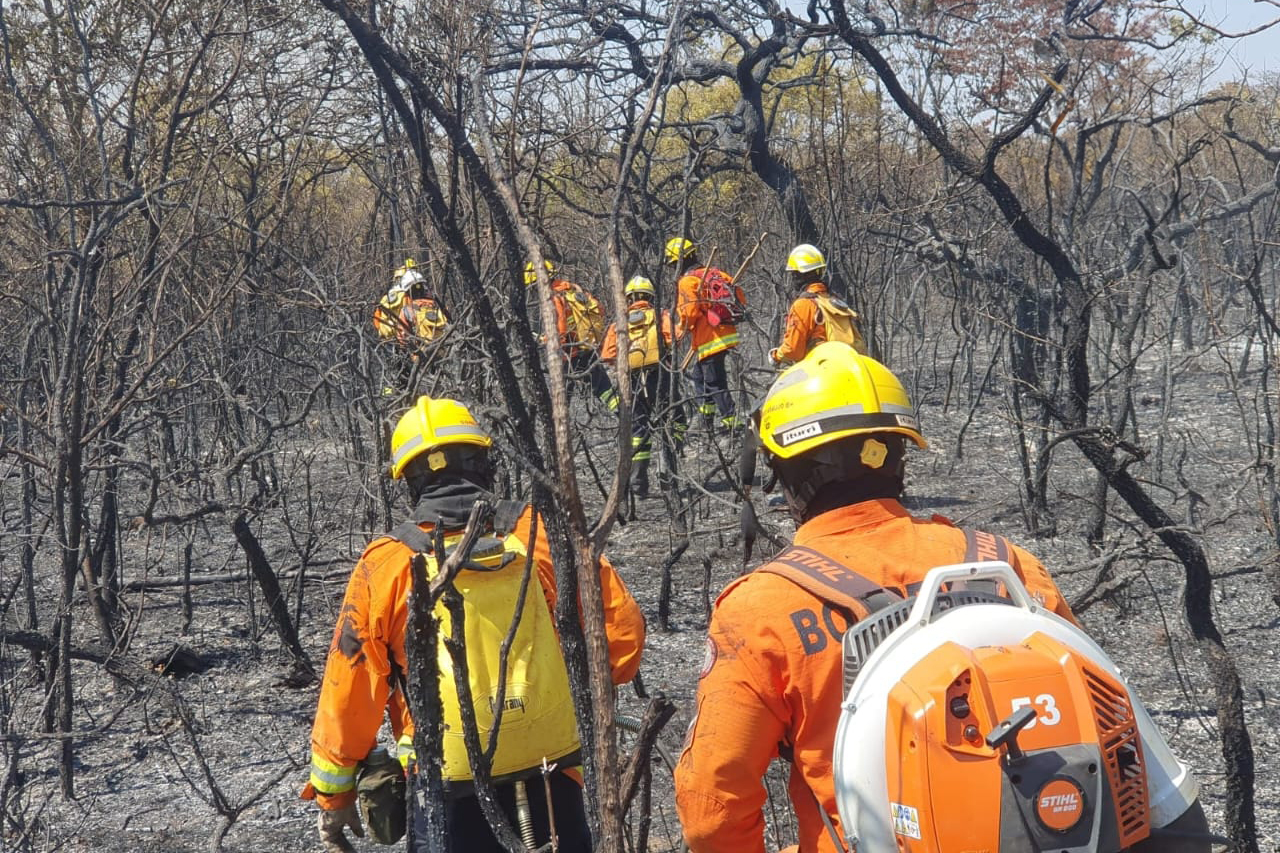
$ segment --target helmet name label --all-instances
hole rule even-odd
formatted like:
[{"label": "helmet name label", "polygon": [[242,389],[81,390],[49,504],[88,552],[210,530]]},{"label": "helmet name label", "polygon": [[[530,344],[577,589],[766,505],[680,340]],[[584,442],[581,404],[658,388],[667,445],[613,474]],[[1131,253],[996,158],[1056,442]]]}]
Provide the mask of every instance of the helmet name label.
[{"label": "helmet name label", "polygon": [[822,423],[815,421],[782,433],[779,439],[779,444],[783,446],[787,446],[802,440],[816,436],[822,433]]}]

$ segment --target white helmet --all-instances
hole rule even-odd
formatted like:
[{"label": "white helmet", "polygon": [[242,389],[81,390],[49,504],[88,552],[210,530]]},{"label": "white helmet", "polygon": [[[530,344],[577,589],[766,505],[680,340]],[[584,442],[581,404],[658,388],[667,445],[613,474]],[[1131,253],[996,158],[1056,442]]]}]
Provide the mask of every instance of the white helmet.
[{"label": "white helmet", "polygon": [[406,293],[413,285],[421,283],[425,281],[425,277],[414,268],[408,268],[400,278],[398,286],[399,290]]}]

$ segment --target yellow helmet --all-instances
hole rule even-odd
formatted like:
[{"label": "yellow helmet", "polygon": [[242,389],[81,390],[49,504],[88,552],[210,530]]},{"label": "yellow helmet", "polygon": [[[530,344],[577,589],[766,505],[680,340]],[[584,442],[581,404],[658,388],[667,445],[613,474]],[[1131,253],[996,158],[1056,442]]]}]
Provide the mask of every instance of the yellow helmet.
[{"label": "yellow helmet", "polygon": [[821,251],[814,246],[806,243],[795,246],[791,251],[787,259],[786,270],[794,272],[809,272],[827,267],[826,260]]},{"label": "yellow helmet", "polygon": [[406,258],[404,264],[393,271],[393,279],[395,283],[399,283],[401,279],[405,276],[408,271],[414,269],[416,266],[416,261],[412,258]]},{"label": "yellow helmet", "polygon": [[[488,448],[492,445],[492,440],[479,425],[469,410],[460,402],[450,399],[436,399],[421,395],[413,407],[400,417],[392,433],[390,474],[393,479],[400,479],[409,463],[422,454],[436,451],[448,445],[465,444]],[[441,453],[438,461],[428,457],[432,470],[445,467],[445,455]]]},{"label": "yellow helmet", "polygon": [[624,288],[624,295],[629,296],[654,296],[655,290],[653,283],[650,279],[642,275],[636,275],[627,282]]},{"label": "yellow helmet", "polygon": [[[526,263],[524,270],[524,282],[526,286],[531,286],[537,281],[534,265],[532,261]],[[556,271],[555,265],[549,260],[544,260],[543,264],[549,276]]]},{"label": "yellow helmet", "polygon": [[842,438],[854,435],[881,432],[895,433],[909,437],[922,449],[928,445],[920,432],[911,400],[898,378],[877,360],[860,354],[849,345],[837,342],[824,342],[816,347],[803,359],[783,372],[772,385],[762,405],[759,417],[759,438],[763,447],[776,458],[790,459]]},{"label": "yellow helmet", "polygon": [[682,237],[673,237],[666,243],[665,250],[665,257],[668,263],[674,263],[695,253],[696,247],[692,242]]}]

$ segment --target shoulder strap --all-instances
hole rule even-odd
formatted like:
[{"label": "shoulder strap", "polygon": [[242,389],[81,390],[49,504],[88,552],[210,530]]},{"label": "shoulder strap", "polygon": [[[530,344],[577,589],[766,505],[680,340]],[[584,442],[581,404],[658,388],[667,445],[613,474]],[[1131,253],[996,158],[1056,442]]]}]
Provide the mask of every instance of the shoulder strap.
[{"label": "shoulder strap", "polygon": [[493,514],[493,527],[495,535],[504,538],[509,534],[513,532],[527,504],[521,501],[513,500],[500,500],[495,503]]},{"label": "shoulder strap", "polygon": [[873,582],[840,563],[813,549],[802,546],[792,546],[758,569],[785,577],[821,599],[853,611],[860,617],[886,605],[885,595],[895,601],[901,599],[896,593]]},{"label": "shoulder strap", "polygon": [[433,550],[433,543],[431,535],[421,529],[414,521],[405,521],[392,528],[386,536],[404,544],[416,553],[430,554]]},{"label": "shoulder strap", "polygon": [[973,562],[997,560],[1012,564],[1012,553],[1008,541],[1003,537],[985,532],[963,528],[958,528],[963,532],[966,542],[966,549],[963,562]]},{"label": "shoulder strap", "polygon": [[[397,525],[384,535],[402,543],[416,552],[429,553],[433,551],[433,538],[414,521],[406,521]],[[493,532],[499,537],[504,537],[513,531],[527,504],[517,500],[499,500],[494,503],[492,513]]]},{"label": "shoulder strap", "polygon": [[814,300],[821,306],[829,311],[833,310],[838,313],[856,314],[851,306],[841,298],[828,291],[822,292],[807,292],[802,294],[802,298],[808,298]]},{"label": "shoulder strap", "polygon": [[[517,500],[497,500],[493,507],[492,514],[493,533],[500,539],[513,532],[527,504]],[[416,552],[430,554],[433,550],[433,538],[414,521],[406,521],[397,525],[385,535],[400,542]]]},{"label": "shoulder strap", "polygon": [[[963,562],[976,562],[998,560],[1013,566],[1013,555],[1008,541],[1003,537],[983,531],[959,528],[965,536],[966,546]],[[969,588],[1000,595],[1000,584],[993,580],[969,581]]]}]

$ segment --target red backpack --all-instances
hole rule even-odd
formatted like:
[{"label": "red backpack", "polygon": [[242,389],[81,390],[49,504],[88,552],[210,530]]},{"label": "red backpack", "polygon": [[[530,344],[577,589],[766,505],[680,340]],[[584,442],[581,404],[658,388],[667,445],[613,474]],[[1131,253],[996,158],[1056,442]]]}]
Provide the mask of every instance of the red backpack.
[{"label": "red backpack", "polygon": [[713,267],[708,267],[691,273],[701,278],[701,300],[709,305],[705,311],[707,322],[714,327],[728,325],[734,325],[743,321],[746,316],[745,305],[740,301],[732,279],[720,269]]}]

